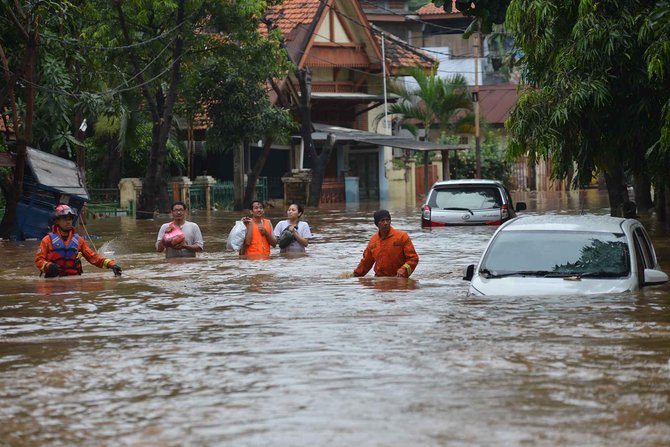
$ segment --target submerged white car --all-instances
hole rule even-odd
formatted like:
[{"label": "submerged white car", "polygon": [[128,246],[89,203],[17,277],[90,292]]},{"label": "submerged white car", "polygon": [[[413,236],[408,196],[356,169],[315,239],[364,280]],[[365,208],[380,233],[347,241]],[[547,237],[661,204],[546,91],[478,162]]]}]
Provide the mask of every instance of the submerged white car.
[{"label": "submerged white car", "polygon": [[468,265],[463,279],[472,281],[467,295],[538,295],[619,293],[638,290],[644,286],[661,284],[668,281],[668,276],[661,271],[650,239],[642,224],[637,220],[605,216],[581,215],[538,215],[517,217],[503,224],[493,235],[486,248],[478,265]]}]

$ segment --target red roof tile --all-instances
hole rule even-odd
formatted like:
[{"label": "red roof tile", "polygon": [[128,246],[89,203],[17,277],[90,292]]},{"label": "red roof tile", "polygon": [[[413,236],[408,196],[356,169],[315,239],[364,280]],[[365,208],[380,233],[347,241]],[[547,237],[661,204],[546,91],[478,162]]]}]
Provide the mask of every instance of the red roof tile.
[{"label": "red roof tile", "polygon": [[452,0],[451,12],[446,12],[444,7],[439,7],[435,6],[435,4],[431,2],[418,9],[416,12],[419,16],[435,15],[450,14],[462,14],[456,8],[455,3],[456,5],[456,0]]},{"label": "red roof tile", "polygon": [[[385,57],[391,71],[391,75],[395,75],[399,74],[402,68],[417,66],[428,69],[438,66],[438,60],[430,56],[419,49],[410,45],[398,37],[384,31],[385,41]],[[381,35],[382,30],[374,25],[369,24],[378,43],[381,47]]]},{"label": "red roof tile", "polygon": [[275,25],[279,27],[284,36],[290,35],[297,27],[304,26],[309,26],[312,22],[320,6],[320,2],[313,0],[285,0],[284,2],[268,9],[266,13],[266,18],[270,19]]},{"label": "red roof tile", "polygon": [[479,94],[480,112],[487,122],[494,124],[503,124],[509,115],[510,112],[516,103],[521,92],[517,90],[518,85],[509,83],[508,84],[488,85],[479,86]]}]

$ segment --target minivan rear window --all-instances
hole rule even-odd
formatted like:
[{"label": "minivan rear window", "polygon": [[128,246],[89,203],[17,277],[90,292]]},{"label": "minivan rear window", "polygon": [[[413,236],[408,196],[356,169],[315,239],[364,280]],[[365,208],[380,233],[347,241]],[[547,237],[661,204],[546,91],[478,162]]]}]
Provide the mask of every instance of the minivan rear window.
[{"label": "minivan rear window", "polygon": [[430,197],[429,204],[432,208],[441,208],[439,209],[452,208],[479,209],[496,208],[500,208],[503,202],[499,189],[494,187],[450,187],[446,188],[435,189],[433,193]]}]

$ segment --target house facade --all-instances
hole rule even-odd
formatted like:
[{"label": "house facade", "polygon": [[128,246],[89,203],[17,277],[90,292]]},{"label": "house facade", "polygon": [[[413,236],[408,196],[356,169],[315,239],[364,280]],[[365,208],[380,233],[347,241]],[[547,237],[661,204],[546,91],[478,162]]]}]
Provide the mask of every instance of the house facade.
[{"label": "house facade", "polygon": [[[428,146],[405,136],[379,144],[375,138],[350,138],[346,129],[381,134],[391,133],[384,123],[385,100],[394,101],[385,95],[385,82],[392,76],[403,76],[409,67],[422,67],[427,72],[437,67],[437,59],[369,22],[361,3],[357,0],[286,0],[266,13],[267,20],[281,31],[288,54],[297,69],[309,69],[311,73],[311,119],[315,127],[327,128],[337,135],[337,141],[326,169],[321,203],[345,202],[345,181],[355,179],[357,184],[357,198],[361,200],[384,201],[400,198],[414,202],[414,189],[406,186],[414,183],[414,168],[394,169],[393,156],[407,158],[407,153],[400,149],[427,150]],[[261,176],[268,178],[268,193],[271,198],[287,197],[287,184],[304,181],[305,173],[312,167],[303,147],[300,135],[295,135],[287,146],[273,145]],[[232,156],[214,154],[210,157],[196,157],[193,163],[194,171],[230,181],[234,178]],[[270,98],[294,110],[299,101],[300,90],[295,73],[291,72],[279,84],[281,92],[270,92]],[[253,165],[261,152],[262,142],[253,142],[245,149],[244,162],[246,170]],[[315,130],[312,137],[317,145],[325,144],[327,133]]]},{"label": "house facade", "polygon": [[[298,69],[308,68],[312,73],[311,98],[312,122],[323,126],[379,133],[389,133],[384,127],[384,120],[380,118],[384,111],[385,81],[389,76],[401,74],[406,67],[419,66],[428,71],[435,66],[437,61],[399,39],[388,36],[370,24],[358,0],[286,0],[266,15],[282,31],[289,56]],[[389,200],[393,194],[393,189],[389,183],[389,171],[393,152],[390,147],[347,138],[347,132],[338,132],[339,137],[327,168],[321,202],[342,201],[345,187],[345,178],[355,178],[358,184],[358,197],[362,200]],[[300,142],[297,138],[291,158],[291,172],[300,175],[301,170],[311,168]],[[289,73],[282,86],[293,94],[296,102],[300,90],[294,73]],[[326,134],[316,131],[313,136],[317,144],[325,142]],[[333,189],[341,191],[341,194],[333,193]]]},{"label": "house facade", "polygon": [[[478,45],[478,37],[474,34],[467,39],[463,39],[463,34],[472,20],[456,9],[454,0],[449,7],[437,7],[431,2],[414,11],[410,11],[407,0],[361,0],[361,4],[370,22],[379,27],[400,37],[439,61],[438,76],[447,77],[457,74],[464,76],[472,91],[477,91],[480,118],[492,129],[502,136],[504,150],[506,138],[504,123],[517,101],[520,94],[518,89],[519,73],[514,71],[507,72],[502,60],[513,50],[513,39],[505,34],[489,35]],[[567,188],[565,183],[551,180],[551,161],[540,161],[533,167],[524,159],[512,164],[512,187],[518,189],[556,190]]]}]

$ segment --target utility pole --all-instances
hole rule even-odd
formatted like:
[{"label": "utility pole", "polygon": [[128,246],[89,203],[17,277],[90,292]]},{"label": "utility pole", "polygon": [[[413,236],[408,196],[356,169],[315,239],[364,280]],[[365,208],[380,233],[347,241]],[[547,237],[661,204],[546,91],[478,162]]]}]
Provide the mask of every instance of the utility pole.
[{"label": "utility pole", "polygon": [[387,91],[386,67],[385,48],[385,38],[384,33],[381,33],[381,43],[382,59],[383,81],[384,107],[384,134],[388,135],[392,134],[389,123],[388,116]]},{"label": "utility pole", "polygon": [[481,180],[481,157],[480,134],[479,98],[479,84],[478,61],[480,53],[481,36],[481,32],[477,31],[474,35],[475,36],[474,51],[474,77],[475,83],[473,95],[475,119],[475,138],[476,160],[476,178]]}]

